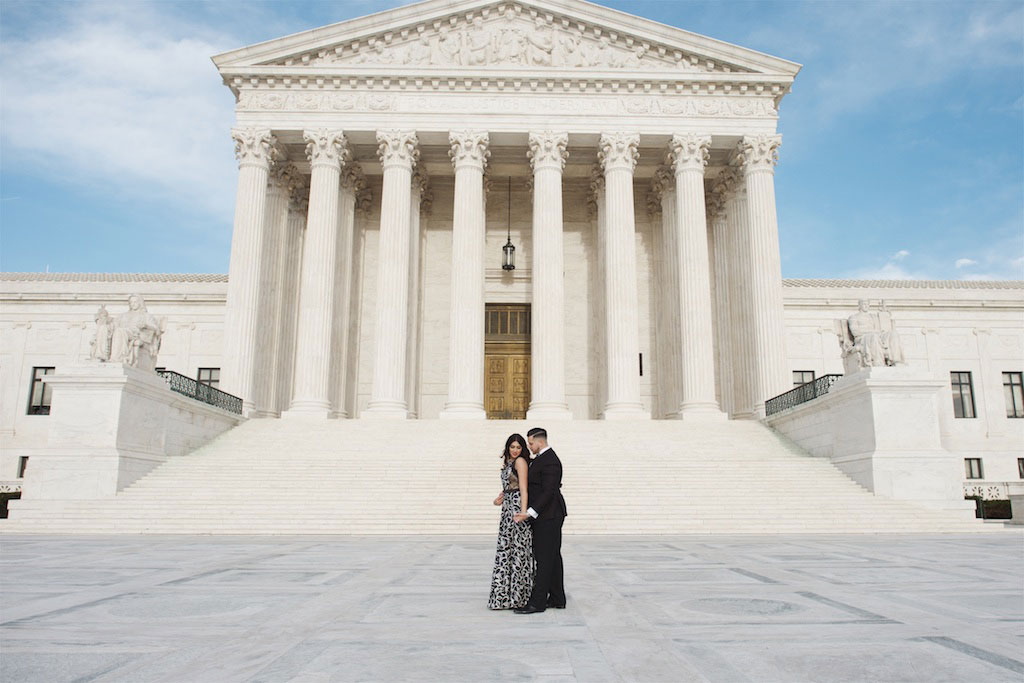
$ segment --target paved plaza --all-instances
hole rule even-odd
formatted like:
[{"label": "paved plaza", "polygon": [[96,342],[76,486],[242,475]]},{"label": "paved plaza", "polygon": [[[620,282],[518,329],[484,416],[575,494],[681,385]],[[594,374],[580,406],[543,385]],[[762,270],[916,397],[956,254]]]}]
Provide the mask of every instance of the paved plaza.
[{"label": "paved plaza", "polygon": [[483,537],[0,537],[2,572],[2,681],[284,682],[361,681],[887,681],[1022,681],[1024,672],[1024,535],[1009,532],[972,536],[566,537],[564,547],[569,608],[528,616],[486,610],[494,540]]}]

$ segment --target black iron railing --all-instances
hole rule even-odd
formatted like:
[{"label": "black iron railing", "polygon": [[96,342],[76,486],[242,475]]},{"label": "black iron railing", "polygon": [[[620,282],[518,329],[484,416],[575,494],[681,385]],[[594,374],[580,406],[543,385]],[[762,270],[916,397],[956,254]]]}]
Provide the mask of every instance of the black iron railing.
[{"label": "black iron railing", "polygon": [[188,397],[213,406],[223,409],[236,414],[242,414],[242,399],[196,380],[173,371],[159,370],[158,374],[166,381],[171,390]]},{"label": "black iron railing", "polygon": [[826,374],[812,381],[799,386],[789,391],[768,400],[765,404],[765,416],[770,416],[828,393],[829,389],[843,375],[837,374]]}]

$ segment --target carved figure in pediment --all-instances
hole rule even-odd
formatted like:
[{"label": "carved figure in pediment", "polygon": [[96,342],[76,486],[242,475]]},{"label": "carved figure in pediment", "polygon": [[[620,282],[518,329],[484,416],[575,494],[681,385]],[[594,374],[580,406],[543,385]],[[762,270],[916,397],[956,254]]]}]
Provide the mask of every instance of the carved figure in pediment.
[{"label": "carved figure in pediment", "polygon": [[606,36],[602,36],[596,48],[590,53],[589,66],[601,66],[608,67],[613,66],[616,60],[615,50],[611,47],[610,39]]},{"label": "carved figure in pediment", "polygon": [[636,46],[632,52],[623,56],[617,65],[626,68],[633,68],[641,66],[646,50],[643,46]]},{"label": "carved figure in pediment", "polygon": [[383,41],[377,40],[371,45],[371,51],[360,56],[355,63],[390,64],[393,60],[392,55],[385,49],[385,45]]},{"label": "carved figure in pediment", "polygon": [[566,67],[577,67],[584,66],[585,63],[581,49],[579,36],[572,32],[558,32],[555,41],[552,58],[555,65]]},{"label": "carved figure in pediment", "polygon": [[497,56],[498,61],[504,63],[516,64],[520,63],[526,48],[526,41],[522,32],[516,27],[512,15],[506,15],[507,26],[502,31],[498,39]]},{"label": "carved figure in pediment", "polygon": [[478,16],[473,19],[473,30],[466,35],[463,44],[463,64],[480,66],[490,64],[492,57],[493,34],[484,26],[483,17]]},{"label": "carved figure in pediment", "polygon": [[406,64],[421,65],[429,64],[431,60],[431,48],[429,36],[425,32],[419,34],[419,37],[409,45],[404,54],[403,61]]},{"label": "carved figure in pediment", "polygon": [[433,64],[442,65],[462,65],[462,34],[457,32],[453,33],[449,30],[447,26],[442,26],[439,31],[438,36],[435,42],[431,60]]},{"label": "carved figure in pediment", "polygon": [[552,62],[552,53],[554,46],[554,32],[543,18],[539,16],[535,18],[535,29],[526,35],[528,44],[526,56],[528,65],[543,66],[550,66]]},{"label": "carved figure in pediment", "polygon": [[111,348],[111,339],[113,332],[113,323],[104,305],[101,305],[94,318],[96,325],[94,339],[90,341],[90,358],[95,360],[106,361],[110,360]]}]

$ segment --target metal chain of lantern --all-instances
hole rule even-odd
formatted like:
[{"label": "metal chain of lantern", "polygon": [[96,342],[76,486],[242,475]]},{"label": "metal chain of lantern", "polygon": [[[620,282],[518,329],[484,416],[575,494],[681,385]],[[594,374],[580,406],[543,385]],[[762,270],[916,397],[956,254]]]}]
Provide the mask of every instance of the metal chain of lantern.
[{"label": "metal chain of lantern", "polygon": [[510,227],[511,225],[511,176],[508,177],[508,197],[507,220],[507,242],[503,249],[503,263],[502,268],[507,271],[511,271],[515,269],[515,247],[511,241]]}]

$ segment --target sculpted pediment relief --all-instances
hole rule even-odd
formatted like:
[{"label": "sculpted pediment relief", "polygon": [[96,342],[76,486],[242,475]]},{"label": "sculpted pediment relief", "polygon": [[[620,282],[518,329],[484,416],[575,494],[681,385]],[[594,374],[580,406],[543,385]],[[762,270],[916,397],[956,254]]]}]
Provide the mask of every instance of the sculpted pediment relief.
[{"label": "sculpted pediment relief", "polygon": [[391,32],[275,61],[276,65],[377,65],[423,67],[488,67],[628,69],[673,69],[695,72],[739,70],[683,52],[583,23],[527,10],[520,5],[506,5],[485,16],[480,12],[470,19],[459,16],[420,25],[396,34]]}]

